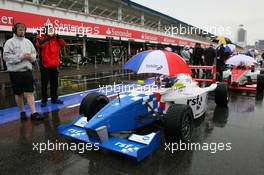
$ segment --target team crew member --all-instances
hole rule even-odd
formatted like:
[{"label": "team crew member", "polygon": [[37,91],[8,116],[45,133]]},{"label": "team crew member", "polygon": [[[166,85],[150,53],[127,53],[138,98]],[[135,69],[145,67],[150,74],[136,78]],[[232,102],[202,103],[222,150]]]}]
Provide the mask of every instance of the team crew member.
[{"label": "team crew member", "polygon": [[[203,65],[203,61],[204,51],[202,47],[201,48],[201,43],[197,43],[196,42],[195,47],[193,50],[192,61],[193,65]],[[199,68],[196,72],[194,69],[194,77],[199,78],[199,71],[200,73]]]},{"label": "team crew member", "polygon": [[[205,48],[204,57],[204,62],[206,66],[211,66],[215,64],[216,54],[215,48],[214,50],[212,43],[211,45],[210,43],[210,45],[206,50]],[[206,77],[208,78],[212,77],[211,70],[206,70]]]},{"label": "team crew member", "polygon": [[36,111],[34,97],[33,93],[34,89],[33,84],[34,82],[32,72],[32,64],[36,59],[36,51],[33,45],[29,40],[25,38],[26,25],[22,23],[16,23],[13,27],[14,36],[5,43],[3,57],[6,62],[7,68],[9,72],[10,79],[15,97],[16,102],[20,110],[20,119],[27,119],[27,117],[24,106],[24,97],[25,97],[30,108],[31,112],[31,119],[43,119],[43,116]]},{"label": "team crew member", "polygon": [[217,49],[217,60],[216,65],[218,76],[219,74],[218,80],[221,81],[223,80],[223,73],[225,64],[226,56],[225,52],[224,51],[225,49],[222,43]]},{"label": "team crew member", "polygon": [[41,76],[41,107],[45,107],[47,104],[47,99],[48,97],[47,92],[47,88],[49,81],[50,83],[50,87],[51,103],[56,104],[63,104],[63,101],[59,100],[58,97],[57,91],[58,87],[58,78],[59,74],[58,67],[60,63],[59,51],[61,46],[65,45],[65,41],[58,36],[55,32],[54,28],[47,26],[46,27],[46,33],[43,35],[38,35],[36,44],[39,49],[40,66]]}]

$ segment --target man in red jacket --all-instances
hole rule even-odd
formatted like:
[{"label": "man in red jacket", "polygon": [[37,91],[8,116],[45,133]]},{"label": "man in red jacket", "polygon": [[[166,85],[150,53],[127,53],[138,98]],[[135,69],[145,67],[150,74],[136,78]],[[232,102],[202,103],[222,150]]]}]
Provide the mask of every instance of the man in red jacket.
[{"label": "man in red jacket", "polygon": [[45,107],[47,104],[47,99],[48,97],[47,92],[47,88],[49,81],[50,83],[50,87],[51,103],[56,104],[63,104],[63,101],[59,100],[58,97],[57,91],[58,87],[58,75],[59,77],[58,67],[60,63],[60,47],[66,44],[64,40],[60,38],[60,36],[56,34],[54,28],[50,27],[46,27],[46,34],[42,35],[37,35],[36,40],[36,44],[39,49],[39,53],[41,78],[41,107]]}]

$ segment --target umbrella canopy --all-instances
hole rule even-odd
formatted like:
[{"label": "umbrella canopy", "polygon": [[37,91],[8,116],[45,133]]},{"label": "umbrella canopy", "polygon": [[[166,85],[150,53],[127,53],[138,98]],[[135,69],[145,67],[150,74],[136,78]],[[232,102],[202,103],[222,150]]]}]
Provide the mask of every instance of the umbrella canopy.
[{"label": "umbrella canopy", "polygon": [[223,45],[227,44],[231,44],[232,43],[230,39],[223,36],[218,36],[218,37],[213,39],[212,42],[217,42],[219,44],[225,44]]},{"label": "umbrella canopy", "polygon": [[230,47],[227,46],[229,45],[224,45],[224,52],[228,52],[231,53],[232,52],[230,48]]},{"label": "umbrella canopy", "polygon": [[226,62],[226,64],[228,64],[232,65],[237,66],[242,64],[246,66],[251,66],[257,63],[255,59],[252,57],[250,57],[246,55],[238,54],[240,55],[236,55],[229,58]]},{"label": "umbrella canopy", "polygon": [[233,44],[228,44],[226,45],[230,48],[231,52],[234,52],[236,50],[236,46]]},{"label": "umbrella canopy", "polygon": [[224,52],[228,52],[231,53],[235,51],[236,47],[234,44],[228,44],[224,45]]},{"label": "umbrella canopy", "polygon": [[175,53],[162,50],[147,50],[149,51],[144,51],[132,57],[123,67],[125,69],[131,70],[138,74],[143,73],[153,73],[171,76],[173,76],[177,74],[190,74],[192,73],[187,64],[183,59],[183,58],[178,55]]}]

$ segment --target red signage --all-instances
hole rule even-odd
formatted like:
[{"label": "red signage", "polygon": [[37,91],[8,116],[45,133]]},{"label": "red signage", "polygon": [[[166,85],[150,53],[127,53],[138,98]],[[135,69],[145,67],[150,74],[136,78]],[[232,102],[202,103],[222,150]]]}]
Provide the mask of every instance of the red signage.
[{"label": "red signage", "polygon": [[[129,29],[122,28],[113,26],[104,25],[93,23],[75,20],[60,18],[48,16],[34,14],[17,11],[2,9],[0,9],[0,26],[11,26],[17,22],[22,22],[26,24],[27,28],[36,29],[34,30],[40,29],[46,24],[52,24],[53,27],[61,32],[66,32],[80,34],[86,34],[89,38],[89,34],[105,36],[112,37],[116,37],[132,39],[138,39],[146,41],[163,43],[167,43],[181,45],[187,45],[192,46],[195,44],[194,42],[174,37],[160,35]],[[207,45],[203,45],[204,48]]]}]

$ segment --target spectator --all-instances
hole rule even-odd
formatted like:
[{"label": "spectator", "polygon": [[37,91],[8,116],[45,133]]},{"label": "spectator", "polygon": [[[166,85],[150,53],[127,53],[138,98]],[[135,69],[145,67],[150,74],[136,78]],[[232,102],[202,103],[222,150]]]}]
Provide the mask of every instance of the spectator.
[{"label": "spectator", "polygon": [[[205,50],[204,57],[204,64],[208,66],[212,66],[214,64],[216,56],[216,53],[215,49],[214,49],[212,44]],[[208,79],[211,75],[211,70],[207,70],[206,72],[206,76]]]},{"label": "spectator", "polygon": [[217,59],[216,66],[218,75],[217,79],[220,81],[222,81],[224,68],[225,64],[226,56],[225,51],[225,49],[222,43],[217,49]]},{"label": "spectator", "polygon": [[[193,50],[193,65],[203,65],[203,59],[204,51],[201,47],[201,44],[200,43],[196,43],[195,46],[195,48]],[[199,69],[196,71],[194,71],[194,76],[198,78],[199,76]]]},{"label": "spectator", "polygon": [[189,48],[188,47],[184,47],[184,48],[181,53],[181,55],[186,62],[187,63],[189,64],[191,55],[190,56]]},{"label": "spectator", "polygon": [[45,34],[41,34],[37,35],[36,40],[36,44],[39,49],[39,61],[41,76],[41,107],[45,107],[47,104],[47,100],[48,96],[47,93],[47,89],[48,83],[50,83],[50,87],[51,103],[56,104],[63,104],[63,101],[59,100],[58,97],[57,91],[58,87],[58,78],[59,74],[58,67],[60,63],[60,54],[59,56],[61,46],[65,45],[65,41],[64,40],[60,38],[60,36],[55,33],[55,29],[50,26],[45,26]]},{"label": "spectator", "polygon": [[260,62],[259,60],[260,64],[260,67],[264,66],[263,65],[264,55],[264,51],[261,55]]},{"label": "spectator", "polygon": [[5,60],[3,58],[3,54],[5,42],[4,41],[3,46],[1,49],[1,55],[2,61],[1,59],[2,63],[2,68],[5,72],[7,69],[7,68]]},{"label": "spectator", "polygon": [[203,61],[205,61],[205,65],[212,66],[214,63],[214,61],[216,57],[216,53],[215,48],[214,50],[212,43],[205,51],[204,56],[205,60]]},{"label": "spectator", "polygon": [[189,49],[190,57],[189,64],[192,65],[193,63],[193,47],[190,47]]},{"label": "spectator", "polygon": [[3,47],[0,47],[0,70],[4,70],[3,61]]},{"label": "spectator", "polygon": [[10,79],[15,97],[16,102],[20,110],[20,117],[22,120],[27,119],[27,117],[24,106],[24,97],[25,97],[30,108],[31,112],[31,119],[43,119],[44,117],[36,111],[34,97],[33,93],[34,89],[33,85],[32,64],[36,59],[36,51],[33,45],[29,40],[25,38],[26,26],[24,23],[16,23],[13,27],[14,36],[5,43],[3,57],[6,62],[7,68],[9,72]]}]

